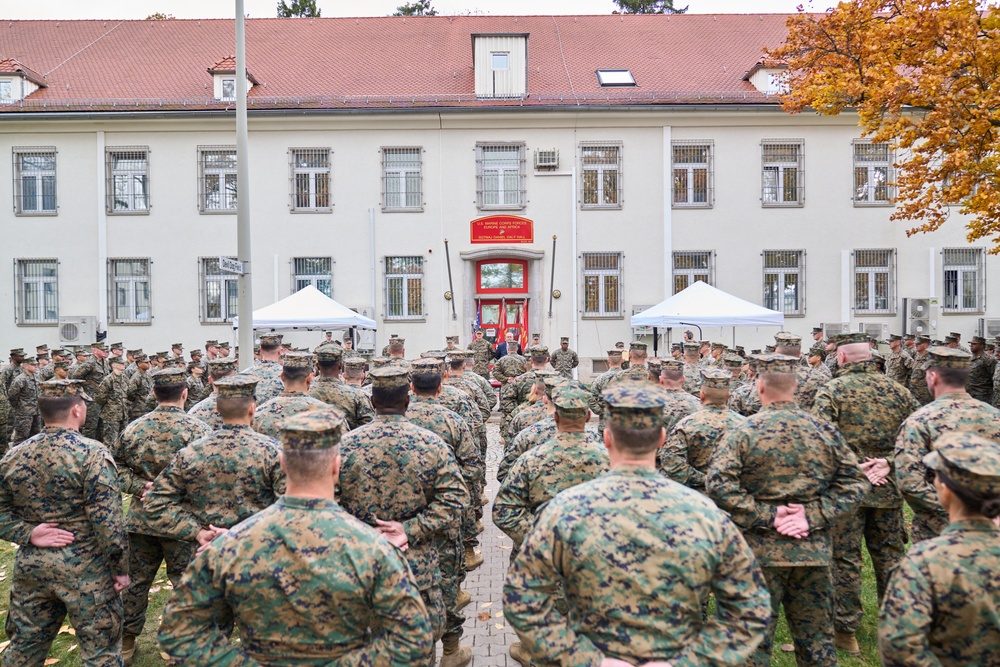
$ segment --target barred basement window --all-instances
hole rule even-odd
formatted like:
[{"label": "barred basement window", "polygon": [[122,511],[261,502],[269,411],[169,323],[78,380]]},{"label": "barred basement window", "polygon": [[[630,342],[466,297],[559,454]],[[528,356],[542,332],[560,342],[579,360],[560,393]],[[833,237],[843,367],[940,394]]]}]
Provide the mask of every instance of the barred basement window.
[{"label": "barred basement window", "polygon": [[583,208],[621,208],[623,198],[621,144],[617,142],[613,144],[581,144],[581,159],[582,187],[581,202]]},{"label": "barred basement window", "polygon": [[308,258],[294,258],[292,262],[293,272],[292,278],[293,294],[311,284],[328,297],[333,298],[332,285],[332,272],[333,260],[329,257],[310,257]]},{"label": "barred basement window", "polygon": [[131,213],[148,214],[149,208],[148,179],[148,147],[108,147],[106,151],[106,209],[108,214],[127,214]]},{"label": "barred basement window", "polygon": [[885,143],[875,143],[857,139],[853,144],[854,182],[853,200],[856,206],[891,204],[893,172],[892,166],[893,160],[889,145]]},{"label": "barred basement window", "polygon": [[853,251],[854,275],[854,308],[856,314],[895,314],[896,307],[895,288],[895,251],[891,249],[864,249]]},{"label": "barred basement window", "polygon": [[715,251],[682,251],[673,253],[673,271],[674,295],[699,281],[715,286]]},{"label": "barred basement window", "polygon": [[14,147],[12,152],[14,211],[16,215],[55,215],[57,211],[56,184],[56,149],[52,147]]},{"label": "barred basement window", "polygon": [[108,310],[109,322],[115,324],[151,324],[150,273],[150,258],[115,258],[108,260]]},{"label": "barred basement window", "polygon": [[291,211],[328,212],[332,210],[331,191],[331,151],[327,148],[317,148],[315,149],[290,149],[291,187]]},{"label": "barred basement window", "polygon": [[422,280],[423,276],[422,257],[416,256],[385,257],[385,287],[386,319],[409,319],[424,318],[422,295]]},{"label": "barred basement window", "polygon": [[524,209],[526,202],[525,147],[524,143],[481,143],[476,146],[477,158],[477,204],[479,209],[509,210]]},{"label": "barred basement window", "polygon": [[232,146],[199,146],[198,150],[199,168],[198,195],[199,210],[204,213],[229,212],[235,211],[237,194],[236,149]]},{"label": "barred basement window", "polygon": [[588,317],[622,317],[621,296],[622,292],[622,272],[623,254],[619,252],[588,252],[582,254],[584,294],[583,316]]},{"label": "barred basement window", "polygon": [[383,147],[382,151],[382,211],[405,210],[417,211],[422,210],[422,149],[418,147]]},{"label": "barred basement window", "polygon": [[801,206],[804,202],[804,167],[803,154],[804,142],[800,140],[782,141],[766,140],[761,143],[762,153],[762,206]]},{"label": "barred basement window", "polygon": [[[229,322],[237,316],[238,302],[238,280],[235,274],[223,272],[219,267],[219,257],[204,257],[199,259],[200,274],[199,278],[200,322],[205,323],[216,323]],[[234,262],[236,257],[230,257]]]},{"label": "barred basement window", "polygon": [[14,260],[15,308],[15,322],[20,325],[57,325],[59,316],[58,281],[58,259],[18,259]]},{"label": "barred basement window", "polygon": [[672,205],[676,208],[696,207],[711,208],[714,202],[714,146],[713,142],[679,140],[672,143],[673,184]]},{"label": "barred basement window", "polygon": [[986,307],[985,280],[985,254],[982,248],[945,248],[942,253],[943,257],[943,311],[952,313],[969,312],[984,312]]},{"label": "barred basement window", "polygon": [[787,315],[805,315],[805,250],[765,250],[763,254],[763,307],[782,312]]}]

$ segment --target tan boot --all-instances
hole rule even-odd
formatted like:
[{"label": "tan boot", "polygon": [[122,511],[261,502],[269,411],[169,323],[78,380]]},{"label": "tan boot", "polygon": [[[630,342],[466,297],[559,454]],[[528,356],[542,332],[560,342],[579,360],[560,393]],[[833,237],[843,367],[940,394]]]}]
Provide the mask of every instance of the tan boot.
[{"label": "tan boot", "polygon": [[464,667],[470,663],[472,659],[472,652],[470,647],[466,646],[459,646],[459,637],[448,637],[442,639],[443,647],[443,652],[439,667]]},{"label": "tan boot", "polygon": [[835,631],[835,647],[839,650],[843,651],[853,656],[861,656],[861,651],[854,632]]},{"label": "tan boot", "polygon": [[485,493],[484,491],[481,495],[480,502],[481,502],[481,506],[485,506],[489,504],[489,499]]},{"label": "tan boot", "polygon": [[456,600],[455,612],[459,611],[463,609],[470,604],[471,600],[471,596],[468,592],[461,588]]},{"label": "tan boot", "polygon": [[467,547],[464,553],[465,564],[467,572],[471,572],[479,567],[483,564],[484,560],[483,556],[475,552],[473,548]]},{"label": "tan boot", "polygon": [[477,520],[476,525],[475,523],[476,531],[476,535],[480,534],[484,532],[484,525],[482,521],[483,520]]},{"label": "tan boot", "polygon": [[521,642],[517,641],[512,643],[509,648],[509,655],[522,667],[530,667],[531,661],[530,655],[524,648]]},{"label": "tan boot", "polygon": [[132,635],[124,635],[122,641],[122,654],[125,666],[129,667],[132,663],[137,646],[136,636]]}]

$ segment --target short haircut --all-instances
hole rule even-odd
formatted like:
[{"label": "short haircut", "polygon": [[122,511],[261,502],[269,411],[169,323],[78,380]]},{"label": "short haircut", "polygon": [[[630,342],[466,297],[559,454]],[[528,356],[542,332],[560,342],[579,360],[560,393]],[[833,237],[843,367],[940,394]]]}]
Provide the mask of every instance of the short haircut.
[{"label": "short haircut", "polygon": [[335,372],[338,365],[342,364],[341,358],[336,360],[320,360],[316,363],[321,372],[330,373]]},{"label": "short haircut", "polygon": [[730,393],[728,388],[720,388],[704,387],[704,385],[701,389],[707,402],[714,405],[722,405],[726,404]]},{"label": "short haircut", "polygon": [[758,379],[764,386],[773,391],[778,393],[787,394],[793,393],[796,387],[797,377],[796,373],[767,373],[758,375]]},{"label": "short haircut", "polygon": [[794,356],[798,357],[801,353],[801,344],[797,345],[778,345],[775,349],[776,353],[790,356]]},{"label": "short haircut", "polygon": [[646,455],[657,449],[663,430],[663,425],[642,429],[626,428],[611,422],[607,426],[610,430],[616,447],[624,452],[635,455]]},{"label": "short haircut", "polygon": [[246,415],[250,407],[254,402],[254,398],[250,397],[220,397],[217,400],[217,411],[223,419],[236,419]]},{"label": "short haircut", "polygon": [[630,351],[630,360],[641,361],[647,359],[647,351],[645,350],[635,349]]},{"label": "short haircut", "polygon": [[46,424],[51,423],[58,423],[66,420],[73,406],[83,402],[82,398],[78,396],[63,396],[59,397],[38,397],[38,407],[41,418]]},{"label": "short haircut", "polygon": [[179,400],[183,391],[187,388],[186,384],[175,384],[171,385],[154,385],[153,392],[155,397],[158,402],[175,402]]},{"label": "short haircut", "polygon": [[433,373],[415,373],[412,377],[413,388],[415,393],[422,395],[435,393],[440,387],[442,383],[442,378],[441,374]]},{"label": "short haircut", "polygon": [[958,368],[940,367],[930,366],[927,370],[935,372],[943,384],[949,387],[965,387],[970,374],[970,368]]},{"label": "short haircut", "polygon": [[235,370],[225,369],[214,369],[210,371],[210,376],[214,382],[216,381],[229,376],[236,374]]},{"label": "short haircut", "polygon": [[384,409],[400,411],[404,410],[408,402],[409,388],[409,384],[396,387],[383,387],[373,386],[372,391],[372,400],[373,406],[377,409]]},{"label": "short haircut", "polygon": [[684,374],[682,370],[662,369],[661,372],[661,377],[669,381],[674,382],[680,381],[684,379]]},{"label": "short haircut", "polygon": [[309,374],[313,372],[312,367],[292,367],[284,366],[282,372],[283,380],[293,383],[305,381]]},{"label": "short haircut", "polygon": [[340,450],[339,445],[335,447],[315,450],[294,450],[283,448],[282,453],[283,467],[289,482],[307,483],[319,480],[331,475],[333,462]]},{"label": "short haircut", "polygon": [[546,363],[550,358],[546,355],[531,355],[531,362],[535,364],[542,364]]},{"label": "short haircut", "polygon": [[352,378],[350,379],[360,378],[364,377],[364,372],[363,368],[357,368],[351,367],[346,369],[344,373],[345,377]]},{"label": "short haircut", "polygon": [[404,346],[402,343],[394,342],[390,342],[388,346],[388,352],[392,354],[400,354],[404,352]]},{"label": "short haircut", "polygon": [[280,343],[267,343],[261,342],[260,347],[261,351],[270,352],[276,351],[276,350],[280,349],[281,345]]},{"label": "short haircut", "polygon": [[450,370],[464,370],[465,365],[466,361],[464,357],[459,357],[457,358],[452,358],[450,362]]}]

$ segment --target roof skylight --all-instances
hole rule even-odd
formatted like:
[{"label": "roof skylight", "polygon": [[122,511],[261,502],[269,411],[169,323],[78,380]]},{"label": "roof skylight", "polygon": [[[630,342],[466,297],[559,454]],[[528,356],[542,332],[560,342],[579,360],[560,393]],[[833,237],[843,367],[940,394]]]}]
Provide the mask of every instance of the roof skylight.
[{"label": "roof skylight", "polygon": [[636,84],[634,77],[629,69],[599,69],[596,73],[600,86],[605,87],[614,87],[635,86]]}]

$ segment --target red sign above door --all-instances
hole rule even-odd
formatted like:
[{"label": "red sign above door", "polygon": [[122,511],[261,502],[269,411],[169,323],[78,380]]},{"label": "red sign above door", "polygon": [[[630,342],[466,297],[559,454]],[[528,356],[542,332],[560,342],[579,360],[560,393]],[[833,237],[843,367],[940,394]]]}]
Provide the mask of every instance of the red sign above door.
[{"label": "red sign above door", "polygon": [[473,220],[470,224],[470,241],[474,244],[513,243],[533,243],[533,221],[523,217],[508,215],[492,215]]}]

